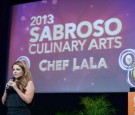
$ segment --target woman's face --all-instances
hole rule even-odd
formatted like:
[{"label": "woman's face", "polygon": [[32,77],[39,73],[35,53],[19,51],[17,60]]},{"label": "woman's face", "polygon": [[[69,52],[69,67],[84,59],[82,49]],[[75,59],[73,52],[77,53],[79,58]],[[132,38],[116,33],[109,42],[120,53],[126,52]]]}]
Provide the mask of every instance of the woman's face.
[{"label": "woman's face", "polygon": [[24,73],[22,69],[19,65],[14,65],[13,68],[13,76],[16,78],[20,78],[23,74]]}]

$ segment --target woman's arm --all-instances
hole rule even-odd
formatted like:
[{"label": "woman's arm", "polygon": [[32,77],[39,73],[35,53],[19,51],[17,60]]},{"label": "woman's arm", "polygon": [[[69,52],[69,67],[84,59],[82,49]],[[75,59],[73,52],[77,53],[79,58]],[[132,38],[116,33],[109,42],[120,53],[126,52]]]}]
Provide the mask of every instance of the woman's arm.
[{"label": "woman's arm", "polygon": [[[16,83],[12,81],[9,83],[14,89],[25,103],[26,102],[27,104],[30,104],[32,101],[34,96],[35,88],[34,87],[33,81],[29,81],[26,87],[26,92],[25,93],[21,92],[21,90],[19,90],[19,88],[16,86]],[[11,84],[10,83],[11,83]]]},{"label": "woman's arm", "polygon": [[2,103],[4,106],[6,101],[7,95],[7,94],[6,90],[5,90],[2,97]]}]

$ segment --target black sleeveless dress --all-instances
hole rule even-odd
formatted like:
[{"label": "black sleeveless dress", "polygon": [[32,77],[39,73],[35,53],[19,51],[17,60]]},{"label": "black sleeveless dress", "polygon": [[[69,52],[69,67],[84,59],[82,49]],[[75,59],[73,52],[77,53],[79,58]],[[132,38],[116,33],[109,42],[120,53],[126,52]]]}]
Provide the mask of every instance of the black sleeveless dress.
[{"label": "black sleeveless dress", "polygon": [[29,103],[29,105],[24,102],[19,96],[16,91],[12,88],[11,88],[7,90],[7,98],[6,103],[7,111],[7,115],[31,115],[30,106],[31,106]]}]

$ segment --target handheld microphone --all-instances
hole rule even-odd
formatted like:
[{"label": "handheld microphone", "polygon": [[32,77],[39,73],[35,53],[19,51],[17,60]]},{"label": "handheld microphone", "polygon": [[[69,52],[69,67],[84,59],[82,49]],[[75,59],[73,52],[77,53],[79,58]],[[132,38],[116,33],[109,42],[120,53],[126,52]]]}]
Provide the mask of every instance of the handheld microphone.
[{"label": "handheld microphone", "polygon": [[[6,89],[5,87],[6,90],[10,90],[12,87],[13,86],[6,85]],[[10,80],[14,82],[16,78],[14,77],[13,76]]]}]

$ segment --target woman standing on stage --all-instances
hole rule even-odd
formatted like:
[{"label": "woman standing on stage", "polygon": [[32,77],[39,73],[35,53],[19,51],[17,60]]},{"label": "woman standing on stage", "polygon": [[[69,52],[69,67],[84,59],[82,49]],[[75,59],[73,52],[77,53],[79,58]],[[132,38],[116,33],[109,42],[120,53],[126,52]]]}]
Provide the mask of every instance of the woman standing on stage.
[{"label": "woman standing on stage", "polygon": [[2,97],[2,102],[5,106],[6,104],[7,110],[7,115],[31,115],[31,113],[30,109],[33,99],[35,90],[34,85],[34,84],[31,77],[31,73],[26,63],[22,61],[17,61],[12,65],[13,75],[14,76],[11,80],[10,79],[6,85],[6,87],[4,93]]}]

